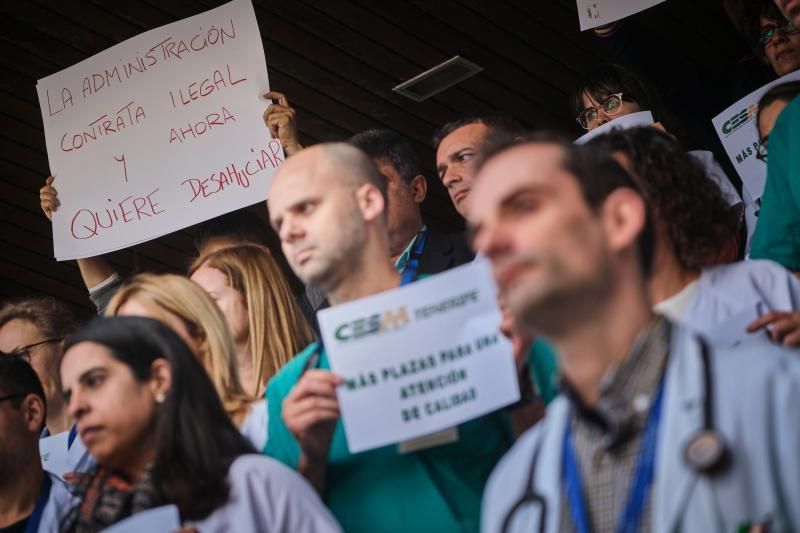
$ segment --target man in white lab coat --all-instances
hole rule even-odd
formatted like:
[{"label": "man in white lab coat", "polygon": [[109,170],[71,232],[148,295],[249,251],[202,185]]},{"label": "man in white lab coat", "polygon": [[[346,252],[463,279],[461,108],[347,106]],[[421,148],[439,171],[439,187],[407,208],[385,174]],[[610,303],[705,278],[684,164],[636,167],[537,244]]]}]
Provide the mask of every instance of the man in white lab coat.
[{"label": "man in white lab coat", "polygon": [[546,418],[523,436],[495,469],[485,490],[481,520],[483,532],[542,531],[730,531],[743,530],[796,531],[800,526],[800,419],[795,408],[800,400],[800,360],[791,352],[764,342],[744,343],[735,348],[710,347],[685,329],[653,314],[645,286],[652,250],[652,230],[644,201],[627,173],[605,152],[541,137],[490,152],[479,174],[468,208],[475,249],[485,254],[492,263],[500,289],[519,326],[546,335],[558,351],[566,391],[549,406]]}]

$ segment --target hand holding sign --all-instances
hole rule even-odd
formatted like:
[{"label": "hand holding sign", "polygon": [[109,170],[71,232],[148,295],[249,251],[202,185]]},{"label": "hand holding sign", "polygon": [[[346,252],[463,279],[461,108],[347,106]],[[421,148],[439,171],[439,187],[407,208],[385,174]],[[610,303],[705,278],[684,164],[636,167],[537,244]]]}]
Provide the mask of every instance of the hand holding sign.
[{"label": "hand holding sign", "polygon": [[54,176],[49,176],[46,180],[45,186],[40,189],[40,206],[46,217],[52,221],[53,213],[57,210],[60,205],[60,201],[58,199],[58,194],[56,190],[53,186]]},{"label": "hand holding sign", "polygon": [[277,103],[271,103],[263,114],[264,121],[268,128],[273,138],[279,139],[286,155],[290,156],[299,151],[303,148],[299,141],[295,116],[296,112],[290,105],[285,95],[275,91],[265,93],[264,97],[270,99],[277,100]]},{"label": "hand holding sign", "polygon": [[282,410],[282,417],[287,427],[297,441],[306,456],[313,460],[326,460],[337,419],[340,415],[338,401],[336,395],[336,387],[342,383],[341,378],[326,370],[311,369],[306,372],[283,401]]}]

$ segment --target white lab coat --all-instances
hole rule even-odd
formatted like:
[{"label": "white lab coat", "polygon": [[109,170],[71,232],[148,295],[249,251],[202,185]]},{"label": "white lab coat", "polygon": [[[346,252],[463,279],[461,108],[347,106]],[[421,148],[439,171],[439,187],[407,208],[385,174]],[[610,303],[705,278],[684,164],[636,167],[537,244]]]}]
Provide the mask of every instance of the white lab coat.
[{"label": "white lab coat", "polygon": [[[735,531],[743,523],[759,524],[771,517],[770,532],[800,531],[800,356],[779,346],[763,342],[747,342],[733,348],[712,348],[710,356],[715,420],[714,428],[725,437],[732,460],[727,470],[714,477],[696,473],[684,460],[684,449],[691,436],[702,427],[705,393],[700,345],[696,337],[683,327],[675,326],[673,330],[666,377],[663,419],[658,438],[656,471],[653,492],[652,524],[655,533]],[[557,533],[559,524],[562,490],[562,441],[570,410],[567,398],[563,394],[549,405],[546,418],[523,435],[497,466],[488,483],[484,494],[481,520],[483,533],[499,533],[508,511],[522,495],[529,476],[531,461],[536,449],[540,447],[533,487],[546,501],[545,533]],[[538,532],[541,506],[534,504],[515,514],[508,532]]]},{"label": "white lab coat", "polygon": [[[716,346],[732,346],[753,336],[746,331],[746,327],[755,320],[770,311],[800,311],[800,279],[777,263],[766,260],[754,260],[727,264],[705,269],[698,280],[694,296],[679,321],[684,326],[707,337]],[[763,331],[757,335],[765,338]]]}]

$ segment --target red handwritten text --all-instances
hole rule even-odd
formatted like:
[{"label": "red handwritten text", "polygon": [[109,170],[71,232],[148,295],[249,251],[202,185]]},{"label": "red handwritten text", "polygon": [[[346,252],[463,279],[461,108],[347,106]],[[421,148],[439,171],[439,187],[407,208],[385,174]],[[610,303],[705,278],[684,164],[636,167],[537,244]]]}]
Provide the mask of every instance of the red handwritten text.
[{"label": "red handwritten text", "polygon": [[196,139],[200,136],[211,130],[215,126],[219,127],[224,126],[227,122],[236,120],[234,115],[232,114],[223,106],[220,113],[213,113],[209,114],[202,120],[193,124],[194,123],[188,122],[186,128],[171,128],[169,143],[177,142],[181,144],[188,140]]},{"label": "red handwritten text", "polygon": [[[139,197],[129,196],[118,202],[114,203],[110,207],[103,210],[81,209],[76,212],[71,221],[71,234],[76,239],[83,240],[97,236],[104,230],[110,229],[116,225],[132,223],[164,213],[166,209],[158,210],[159,205],[153,197],[160,189],[156,188],[147,195]],[[108,199],[108,203],[112,203],[112,199]]]},{"label": "red handwritten text", "polygon": [[183,181],[180,185],[188,185],[192,195],[190,203],[199,198],[207,198],[234,186],[245,188],[250,188],[250,177],[258,174],[268,168],[278,168],[284,161],[280,153],[280,146],[279,141],[272,139],[267,147],[269,151],[263,148],[257,153],[252,147],[250,152],[254,154],[254,159],[238,163],[231,163],[222,170],[213,173],[207,178],[192,177]]},{"label": "red handwritten text", "polygon": [[184,88],[177,89],[177,94],[170,90],[170,95],[173,107],[176,107],[178,103],[185,106],[193,101],[220,91],[229,85],[232,86],[247,80],[245,76],[235,80],[233,79],[230,65],[226,63],[227,77],[227,81],[221,70],[216,70],[207,78],[199,82],[194,82],[189,84],[184,93]]},{"label": "red handwritten text", "polygon": [[73,104],[73,100],[71,92],[67,87],[62,88],[61,97],[61,105],[57,110],[53,111],[53,107],[51,101],[49,93],[49,89],[46,90],[46,97],[47,99],[49,116],[53,116],[58,113],[64,110],[68,103],[71,107]]},{"label": "red handwritten text", "polygon": [[136,125],[142,120],[146,118],[144,110],[141,106],[135,106],[135,101],[131,101],[112,116],[104,114],[96,119],[88,125],[88,129],[78,133],[74,133],[68,140],[69,132],[67,132],[62,136],[60,144],[62,151],[67,152],[80,149],[85,146],[103,136],[115,133],[120,133],[126,128]]}]

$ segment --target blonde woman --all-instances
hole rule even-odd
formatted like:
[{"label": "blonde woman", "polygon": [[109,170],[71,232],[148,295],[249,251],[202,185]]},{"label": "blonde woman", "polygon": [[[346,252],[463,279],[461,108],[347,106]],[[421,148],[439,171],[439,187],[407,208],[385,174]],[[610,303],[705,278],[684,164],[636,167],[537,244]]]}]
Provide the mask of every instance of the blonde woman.
[{"label": "blonde woman", "polygon": [[191,266],[189,272],[190,278],[204,288],[218,304],[227,320],[233,335],[239,357],[240,380],[247,391],[259,397],[263,395],[268,380],[294,356],[314,340],[313,333],[304,318],[277,263],[267,248],[253,244],[246,244],[226,247],[200,257]]},{"label": "blonde woman", "polygon": [[141,316],[156,319],[168,326],[185,341],[207,372],[221,400],[225,410],[232,421],[253,444],[256,449],[262,449],[266,441],[267,418],[265,400],[259,400],[245,392],[239,380],[236,351],[228,325],[219,308],[202,288],[183,276],[173,275],[139,274],[130,279],[115,295],[110,302],[105,314],[109,316]]}]

